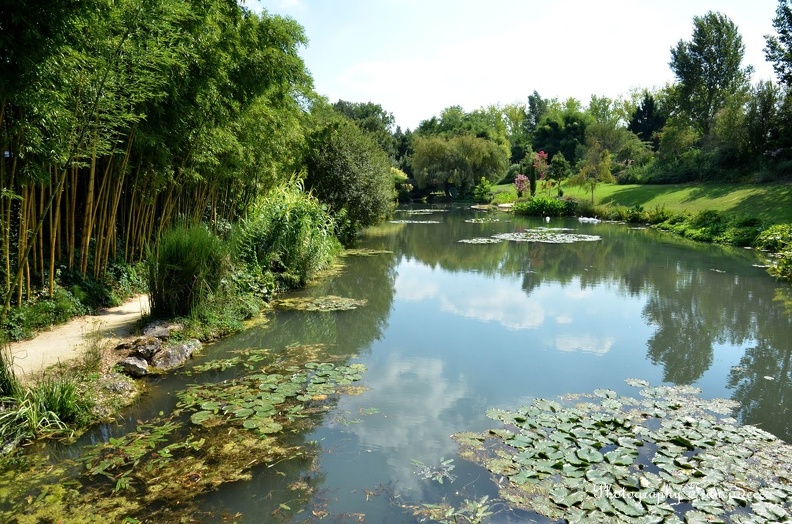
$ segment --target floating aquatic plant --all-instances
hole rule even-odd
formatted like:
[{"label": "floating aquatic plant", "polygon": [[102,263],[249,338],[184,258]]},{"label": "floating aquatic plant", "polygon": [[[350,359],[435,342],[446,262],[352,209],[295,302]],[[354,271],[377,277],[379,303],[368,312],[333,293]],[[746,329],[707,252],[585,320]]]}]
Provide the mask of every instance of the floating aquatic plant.
[{"label": "floating aquatic plant", "polygon": [[464,239],[458,241],[459,243],[476,244],[495,244],[503,242],[503,239],[489,237],[480,238]]},{"label": "floating aquatic plant", "polygon": [[448,212],[448,209],[419,209],[417,210],[405,210],[404,213],[408,215],[427,215],[431,214],[444,212]]},{"label": "floating aquatic plant", "polygon": [[640,388],[640,398],[621,397],[611,390],[596,390],[594,394],[568,399],[563,403],[542,399],[515,411],[491,410],[487,415],[505,425],[485,433],[462,433],[455,435],[463,457],[486,467],[495,476],[501,497],[514,508],[533,511],[550,518],[575,522],[728,522],[743,523],[788,520],[792,501],[792,448],[770,434],[752,426],[741,426],[727,416],[737,403],[721,399],[700,399],[696,387],[651,387],[645,381],[629,380],[628,384]]},{"label": "floating aquatic plant", "polygon": [[[365,369],[361,364],[342,365],[326,362],[304,362],[319,351],[320,345],[287,347],[279,361],[219,384],[196,384],[178,392],[179,402],[175,411],[166,417],[139,423],[135,431],[89,447],[81,460],[83,474],[69,480],[67,471],[75,467],[75,462],[68,459],[60,460],[55,468],[43,458],[27,469],[0,472],[0,519],[4,522],[120,522],[143,515],[153,521],[190,522],[198,510],[191,503],[196,496],[230,482],[250,479],[254,466],[299,457],[313,457],[313,446],[287,446],[282,438],[286,429],[290,432],[311,427],[316,419],[308,415],[329,411],[338,395],[359,393],[363,388],[353,386]],[[219,368],[258,362],[264,352],[247,350],[235,358],[224,360]]]},{"label": "floating aquatic plant", "polygon": [[239,355],[229,358],[212,360],[205,363],[193,366],[191,370],[184,372],[187,376],[196,373],[201,373],[211,371],[224,371],[231,368],[239,366],[249,370],[253,369],[254,365],[265,360],[269,353],[269,349],[259,349],[253,350],[248,349],[239,351]]},{"label": "floating aquatic plant", "polygon": [[424,504],[416,505],[402,504],[402,507],[411,511],[414,516],[420,517],[422,522],[428,519],[443,524],[457,524],[461,523],[478,524],[489,521],[487,519],[494,514],[492,506],[489,502],[489,497],[485,495],[478,500],[465,499],[459,507],[455,507],[446,502],[439,504]]},{"label": "floating aquatic plant", "polygon": [[415,474],[421,478],[427,480],[432,480],[442,484],[445,478],[452,483],[456,480],[456,475],[452,473],[455,467],[453,463],[453,459],[447,459],[441,457],[439,465],[435,466],[427,465],[420,461],[413,458],[411,461],[416,469]]},{"label": "floating aquatic plant", "polygon": [[[348,366],[336,366],[330,363],[309,363],[301,368],[296,366],[287,367],[282,373],[254,373],[235,380],[214,384],[193,385],[178,393],[179,402],[176,407],[191,413],[190,420],[193,424],[209,427],[232,424],[256,432],[262,437],[282,431],[284,419],[290,422],[315,410],[304,404],[313,401],[323,401],[343,388],[361,379],[365,367],[361,364],[352,364]],[[295,399],[300,403],[292,403],[289,399]]]},{"label": "floating aquatic plant", "polygon": [[469,223],[474,223],[478,224],[485,223],[493,223],[501,221],[497,218],[493,217],[484,217],[482,218],[478,218],[468,219],[464,220],[464,222]]},{"label": "floating aquatic plant", "polygon": [[440,222],[439,221],[429,220],[391,220],[390,223],[395,224],[439,224]]},{"label": "floating aquatic plant", "polygon": [[376,249],[358,248],[348,249],[341,253],[342,256],[374,256],[384,254],[393,254],[393,251],[387,250]]},{"label": "floating aquatic plant", "polygon": [[355,299],[329,295],[320,297],[305,297],[283,298],[277,299],[272,301],[273,307],[280,309],[289,309],[301,311],[321,311],[325,312],[332,311],[352,310],[367,305],[367,299]]},{"label": "floating aquatic plant", "polygon": [[559,244],[564,243],[571,243],[589,241],[598,241],[602,238],[597,235],[590,235],[574,233],[568,233],[566,228],[538,228],[534,229],[528,229],[520,232],[504,233],[494,235],[493,238],[520,242],[530,242],[553,243]]}]

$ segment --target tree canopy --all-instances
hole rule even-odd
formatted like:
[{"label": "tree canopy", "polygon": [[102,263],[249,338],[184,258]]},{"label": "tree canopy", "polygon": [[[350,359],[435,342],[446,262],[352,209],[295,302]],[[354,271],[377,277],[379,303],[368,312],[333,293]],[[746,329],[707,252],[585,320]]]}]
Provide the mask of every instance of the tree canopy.
[{"label": "tree canopy", "polygon": [[388,216],[395,206],[395,194],[391,177],[391,168],[388,158],[372,137],[347,120],[339,119],[323,124],[310,134],[307,141],[305,187],[321,201],[327,204],[341,222],[340,239],[347,245],[352,244],[357,230],[374,224]]},{"label": "tree canopy", "polygon": [[736,25],[726,16],[720,13],[710,12],[701,17],[694,17],[693,38],[689,41],[680,40],[675,47],[671,49],[671,60],[669,64],[679,82],[677,102],[679,106],[702,134],[707,135],[714,122],[717,112],[727,105],[729,98],[744,93],[748,86],[752,68],[741,66],[745,51],[745,47]]},{"label": "tree canopy", "polygon": [[773,25],[778,35],[765,35],[766,43],[765,53],[768,62],[772,64],[779,81],[787,87],[792,86],[792,9],[789,0],[779,0],[779,4],[776,11],[776,15],[773,20]]},{"label": "tree canopy", "polygon": [[412,164],[414,177],[420,189],[447,189],[454,187],[463,192],[471,191],[482,177],[493,183],[498,182],[504,175],[507,165],[508,156],[502,148],[492,141],[466,134],[451,137],[418,135],[414,138]]}]

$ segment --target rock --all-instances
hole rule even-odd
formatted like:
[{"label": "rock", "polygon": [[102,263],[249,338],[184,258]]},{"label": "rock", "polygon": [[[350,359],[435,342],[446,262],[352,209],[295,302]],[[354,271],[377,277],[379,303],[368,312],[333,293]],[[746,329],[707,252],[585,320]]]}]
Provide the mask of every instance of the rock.
[{"label": "rock", "polygon": [[123,341],[113,348],[118,351],[129,350],[133,349],[134,347],[135,341]]},{"label": "rock", "polygon": [[161,339],[149,336],[139,338],[134,341],[132,349],[133,349],[132,355],[141,358],[150,362],[154,355],[162,349],[162,341]]},{"label": "rock", "polygon": [[103,389],[110,393],[116,394],[133,395],[136,391],[134,386],[130,383],[128,378],[117,375],[107,375],[100,380],[100,384],[102,385]]},{"label": "rock", "polygon": [[182,366],[192,355],[195,351],[201,348],[200,341],[193,339],[181,344],[163,349],[156,354],[151,361],[151,365],[158,370],[165,371],[173,369]]},{"label": "rock", "polygon": [[120,366],[123,372],[128,375],[134,377],[141,377],[147,375],[149,366],[147,361],[137,357],[131,356],[133,357],[128,357],[118,362],[118,366]]},{"label": "rock", "polygon": [[167,339],[173,332],[179,332],[183,330],[183,326],[177,323],[171,324],[165,321],[156,321],[144,327],[143,335],[147,337],[154,337],[162,339]]}]

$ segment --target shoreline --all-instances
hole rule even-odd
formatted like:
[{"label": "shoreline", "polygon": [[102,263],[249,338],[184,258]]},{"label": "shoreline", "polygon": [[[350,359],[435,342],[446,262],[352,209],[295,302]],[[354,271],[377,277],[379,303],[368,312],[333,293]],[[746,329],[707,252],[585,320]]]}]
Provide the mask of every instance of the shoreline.
[{"label": "shoreline", "polygon": [[102,310],[97,315],[88,315],[75,318],[64,324],[58,325],[40,333],[32,339],[8,343],[8,348],[13,361],[13,369],[21,381],[26,382],[31,378],[40,375],[47,369],[57,364],[78,358],[89,336],[94,332],[99,332],[103,340],[118,340],[131,336],[141,319],[149,313],[149,298],[147,294],[140,294],[131,298],[119,306]]}]

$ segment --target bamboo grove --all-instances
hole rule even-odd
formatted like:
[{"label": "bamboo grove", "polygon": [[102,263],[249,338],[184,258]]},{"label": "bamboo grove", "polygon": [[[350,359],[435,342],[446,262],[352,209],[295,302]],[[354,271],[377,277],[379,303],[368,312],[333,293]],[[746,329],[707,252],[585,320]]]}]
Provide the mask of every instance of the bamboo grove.
[{"label": "bamboo grove", "polygon": [[2,0],[0,7],[0,160],[0,275],[5,311],[40,291],[53,295],[57,273],[72,272],[99,279],[114,261],[133,262],[142,259],[153,242],[170,224],[205,222],[216,228],[237,218],[255,199],[291,171],[302,134],[300,128],[306,102],[311,95],[311,79],[296,51],[306,40],[301,27],[291,19],[253,13],[231,0]]}]

